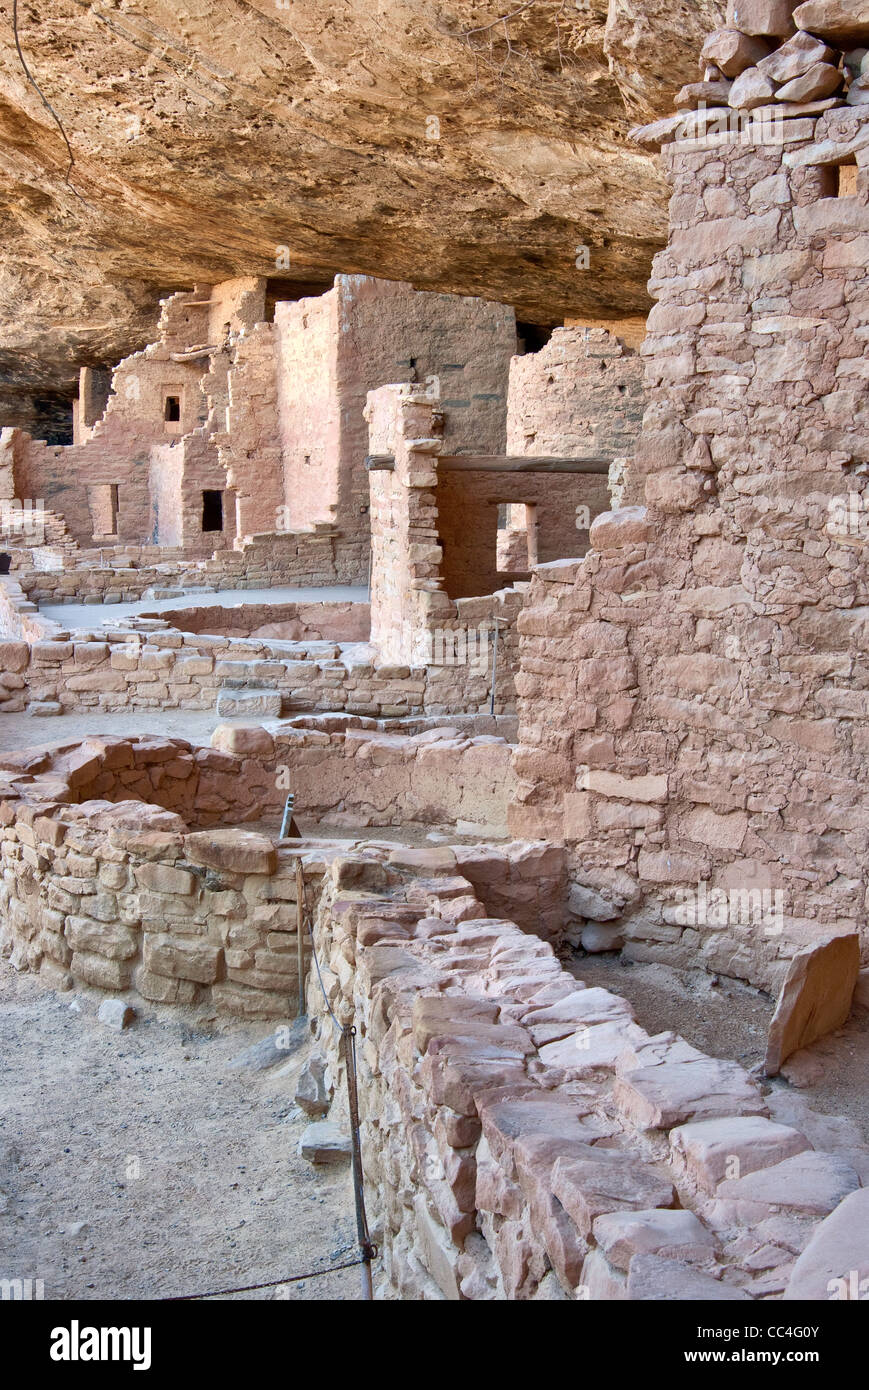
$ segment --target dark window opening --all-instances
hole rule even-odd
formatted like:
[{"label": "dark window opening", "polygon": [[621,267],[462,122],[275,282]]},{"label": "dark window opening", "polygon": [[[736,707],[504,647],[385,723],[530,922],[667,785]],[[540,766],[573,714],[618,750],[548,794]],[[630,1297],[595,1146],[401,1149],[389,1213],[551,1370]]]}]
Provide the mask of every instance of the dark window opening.
[{"label": "dark window opening", "polygon": [[[73,404],[71,399],[53,393],[48,395],[33,398],[33,418],[22,421],[22,427],[28,430],[34,438],[40,439],[51,445],[68,445],[73,443]],[[3,423],[15,423],[14,419]]]},{"label": "dark window opening", "polygon": [[535,324],[530,322],[517,320],[516,326],[517,336],[517,354],[535,353],[541,350],[550,340],[556,324]]},{"label": "dark window opening", "polygon": [[333,280],[329,279],[305,281],[287,277],[274,276],[267,279],[265,294],[265,322],[274,323],[277,304],[283,302],[295,302],[301,299],[321,296],[329,291],[333,286]]},{"label": "dark window opening", "polygon": [[858,167],[855,162],[848,164],[819,166],[817,170],[819,181],[819,198],[831,198],[854,197],[857,193],[857,183]]},{"label": "dark window opening", "polygon": [[181,417],[180,401],[180,397],[176,395],[168,395],[165,400],[164,416],[164,420],[168,422],[179,422]]},{"label": "dark window opening", "polygon": [[202,512],[202,532],[208,532],[223,531],[223,505],[222,492],[218,490],[204,490],[202,496],[203,501]]}]

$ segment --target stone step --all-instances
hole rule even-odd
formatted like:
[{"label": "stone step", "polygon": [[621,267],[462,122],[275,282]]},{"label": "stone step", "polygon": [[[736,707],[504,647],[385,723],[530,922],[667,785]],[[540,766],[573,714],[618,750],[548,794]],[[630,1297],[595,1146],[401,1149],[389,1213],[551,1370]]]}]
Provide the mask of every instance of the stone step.
[{"label": "stone step", "polygon": [[216,711],[219,717],[237,717],[254,715],[261,716],[281,716],[282,696],[279,691],[272,689],[250,689],[223,687],[218,693]]}]

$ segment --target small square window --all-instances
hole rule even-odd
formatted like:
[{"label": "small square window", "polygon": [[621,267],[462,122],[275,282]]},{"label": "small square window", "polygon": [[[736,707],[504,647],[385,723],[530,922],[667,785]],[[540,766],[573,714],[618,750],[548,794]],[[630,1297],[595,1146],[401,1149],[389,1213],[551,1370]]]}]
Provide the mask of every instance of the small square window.
[{"label": "small square window", "polygon": [[164,410],[164,420],[167,422],[179,422],[181,417],[181,407],[180,396],[176,395],[167,395],[165,399]]}]

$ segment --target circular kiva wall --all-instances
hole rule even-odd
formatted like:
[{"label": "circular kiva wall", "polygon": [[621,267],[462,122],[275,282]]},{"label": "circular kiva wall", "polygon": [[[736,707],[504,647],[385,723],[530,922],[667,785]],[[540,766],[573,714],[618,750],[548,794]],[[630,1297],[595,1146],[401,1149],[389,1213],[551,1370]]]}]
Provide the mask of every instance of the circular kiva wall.
[{"label": "circular kiva wall", "polygon": [[[299,814],[314,822],[328,811],[348,824],[447,824],[472,830],[471,814],[483,818],[488,834],[502,833],[508,788],[510,746],[500,738],[453,738],[454,730],[430,730],[409,738],[349,726],[337,732],[221,726],[214,740],[234,747],[197,748],[180,739],[91,739],[79,744],[0,755],[0,947],[18,969],[39,971],[57,989],[79,982],[117,993],[131,990],[158,1003],[211,1004],[220,1012],[250,1017],[286,1017],[296,1010],[296,862],[300,855],[313,902],[335,861],[357,852],[352,839],[283,841],[250,825],[264,817],[274,828],[290,782]],[[485,883],[500,912],[514,905],[514,918],[528,918],[529,929],[557,934],[561,921],[565,879],[560,854],[545,848],[492,843],[462,847],[466,873]],[[391,847],[374,841],[361,855],[388,862]]]}]

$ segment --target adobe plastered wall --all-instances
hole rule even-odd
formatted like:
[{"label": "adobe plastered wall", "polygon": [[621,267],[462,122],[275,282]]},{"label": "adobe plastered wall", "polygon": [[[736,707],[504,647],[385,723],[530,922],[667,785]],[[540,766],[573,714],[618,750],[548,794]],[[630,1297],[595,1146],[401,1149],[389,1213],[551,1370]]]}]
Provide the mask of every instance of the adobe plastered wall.
[{"label": "adobe plastered wall", "polygon": [[339,322],[339,293],[336,287],[324,295],[275,305],[277,415],[281,453],[282,503],[287,507],[290,524],[303,527],[318,521],[338,522],[341,454],[341,408],[336,381]]},{"label": "adobe plastered wall", "polygon": [[[501,837],[506,834],[506,809],[512,785],[509,743],[499,735],[467,733],[456,727],[435,727],[418,733],[386,732],[373,720],[346,717],[310,716],[272,731],[228,724],[218,726],[211,739],[215,746],[253,759],[262,783],[261,804],[280,814],[289,789],[294,792],[296,817],[336,826],[459,826],[462,833]],[[557,914],[544,917],[543,933],[560,934],[564,918],[564,894],[562,890]],[[501,846],[497,849],[502,858],[510,851]]]},{"label": "adobe plastered wall", "polygon": [[[647,386],[650,400],[637,453],[647,506],[600,517],[592,528],[592,549],[582,562],[539,569],[520,620],[520,747],[513,761],[521,783],[510,821],[513,833],[567,840],[574,880],[599,892],[598,913],[623,928],[633,957],[707,966],[766,985],[780,980],[785,960],[799,947],[831,932],[865,928],[868,811],[865,774],[869,673],[865,660],[867,600],[865,327],[869,307],[866,106],[785,123],[783,145],[747,145],[727,136],[710,149],[667,145],[662,161],[674,188],[669,246],[655,260],[651,287],[659,302],[649,318]],[[738,911],[680,918],[673,905],[678,889],[698,899],[703,888],[780,894],[777,917],[746,921]],[[828,159],[857,158],[858,196],[832,198]]]},{"label": "adobe plastered wall", "polygon": [[605,329],[588,327],[555,328],[548,343],[537,352],[513,357],[510,366],[507,424],[507,453],[511,455],[617,457],[631,454],[639,434],[645,403],[643,358]]},{"label": "adobe plastered wall", "polygon": [[363,412],[368,392],[388,382],[427,382],[430,397],[439,398],[446,414],[445,441],[448,452],[502,453],[505,445],[506,396],[510,357],[517,346],[513,309],[474,298],[416,292],[407,284],[341,274],[330,292],[318,298],[277,305],[276,324],[280,341],[279,410],[286,497],[291,525],[334,519],[348,534],[367,533],[368,481],[363,465],[368,449],[368,434]]},{"label": "adobe plastered wall", "polygon": [[228,485],[235,492],[237,533],[242,536],[274,531],[282,520],[285,503],[278,405],[279,341],[275,324],[260,323],[236,343],[232,364],[228,371],[223,429],[217,421],[215,440]]},{"label": "adobe plastered wall", "polygon": [[239,334],[250,331],[265,318],[265,302],[266,280],[261,277],[238,277],[213,285],[196,285],[196,298],[207,300],[207,331],[205,341],[209,345],[216,346],[223,343],[228,334]]}]

